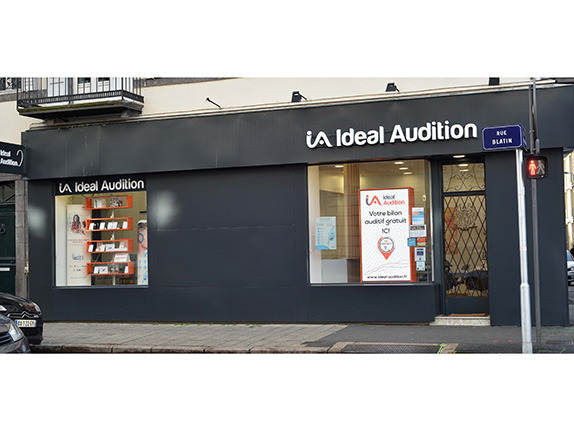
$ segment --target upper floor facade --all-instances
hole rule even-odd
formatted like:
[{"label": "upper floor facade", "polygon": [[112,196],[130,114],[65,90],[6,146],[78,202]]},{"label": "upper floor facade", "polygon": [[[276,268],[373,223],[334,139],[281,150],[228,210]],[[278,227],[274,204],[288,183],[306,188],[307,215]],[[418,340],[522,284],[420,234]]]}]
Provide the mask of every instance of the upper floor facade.
[{"label": "upper floor facade", "polygon": [[495,85],[516,85],[528,83],[528,78],[333,78],[151,78],[119,77],[25,77],[21,78],[0,78],[0,141],[20,144],[22,132],[31,128],[79,124],[106,121],[118,121],[140,118],[144,119],[168,116],[209,114],[244,109],[265,109],[292,103],[315,104],[343,98],[355,99],[394,94],[410,95],[419,92],[479,88]]}]

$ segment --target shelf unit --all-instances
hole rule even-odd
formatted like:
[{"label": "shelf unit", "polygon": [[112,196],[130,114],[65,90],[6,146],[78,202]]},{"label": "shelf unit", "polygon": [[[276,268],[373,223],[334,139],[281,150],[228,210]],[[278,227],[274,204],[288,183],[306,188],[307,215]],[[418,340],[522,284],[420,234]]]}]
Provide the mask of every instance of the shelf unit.
[{"label": "shelf unit", "polygon": [[[134,262],[88,262],[87,267],[88,275],[95,276],[103,275],[124,276],[134,275]],[[101,272],[102,268],[106,268],[107,272]]]},{"label": "shelf unit", "polygon": [[[92,232],[115,231],[125,231],[132,230],[133,226],[133,217],[109,217],[107,218],[90,218],[86,220],[87,230]],[[98,228],[102,223],[106,223],[106,228],[110,222],[114,222],[117,221],[121,227],[110,229],[90,229],[91,223],[97,224]],[[127,222],[127,227],[125,227],[124,222]]]},{"label": "shelf unit", "polygon": [[[88,240],[86,244],[88,254],[92,256],[92,260],[102,260],[87,263],[87,271],[89,276],[132,276],[135,272],[135,265],[133,261],[129,261],[129,255],[134,249],[134,240],[125,238],[115,239],[115,232],[129,231],[133,230],[133,217],[115,217],[115,210],[133,208],[133,195],[125,195],[115,195],[99,196],[86,198],[85,208],[93,212],[105,209],[104,213],[95,213],[99,215],[108,215],[108,217],[87,218],[86,223],[88,232],[111,232],[111,239]],[[125,244],[126,248],[118,250],[119,244]],[[128,260],[121,262],[115,260],[121,258]]]},{"label": "shelf unit", "polygon": [[[133,204],[133,195],[110,195],[108,196],[104,196],[92,197],[86,198],[86,202],[85,207],[90,210],[113,209],[119,209],[132,208]],[[100,206],[93,206],[99,203],[103,204]]]},{"label": "shelf unit", "polygon": [[[112,239],[108,240],[87,240],[87,252],[91,254],[106,253],[129,253],[133,252],[133,239]],[[103,245],[109,245],[114,244],[114,249],[112,250],[104,250],[98,250],[99,247]],[[118,249],[120,243],[126,243],[126,249]],[[90,250],[90,246],[93,246],[91,252]]]}]

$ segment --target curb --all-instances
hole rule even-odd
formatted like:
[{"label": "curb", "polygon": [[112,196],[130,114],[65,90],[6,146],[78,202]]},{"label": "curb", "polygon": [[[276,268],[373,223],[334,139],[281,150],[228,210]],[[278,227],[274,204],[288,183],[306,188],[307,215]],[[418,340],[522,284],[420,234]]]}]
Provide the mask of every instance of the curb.
[{"label": "curb", "polygon": [[[267,347],[261,346],[249,348],[202,347],[194,346],[136,346],[114,345],[57,345],[46,344],[42,345],[30,345],[32,353],[116,353],[121,354],[136,353],[134,354],[151,353],[170,354],[174,353],[197,354],[203,353],[212,354],[247,354],[251,353],[258,354],[311,354],[326,353],[331,349],[327,347]],[[340,353],[338,352],[329,352],[332,353]]]},{"label": "curb", "polygon": [[[138,354],[148,354],[152,353],[167,354],[276,354],[342,354],[346,346],[359,346],[366,343],[352,342],[338,342],[330,347],[271,347],[259,346],[248,348],[184,346],[141,346],[119,345],[78,345],[74,344],[66,345],[57,345],[47,344],[30,346],[32,353],[86,353],[90,354],[97,353]],[[456,353],[457,344],[451,343],[446,344],[436,345],[439,350],[437,354],[451,354]],[[392,343],[374,343],[382,346],[401,345],[422,346],[426,344]]]}]

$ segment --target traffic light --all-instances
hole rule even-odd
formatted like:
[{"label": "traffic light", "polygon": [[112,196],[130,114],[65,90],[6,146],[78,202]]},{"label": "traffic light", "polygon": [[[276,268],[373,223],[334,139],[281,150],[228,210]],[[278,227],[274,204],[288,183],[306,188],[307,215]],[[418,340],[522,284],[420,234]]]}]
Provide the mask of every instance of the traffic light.
[{"label": "traffic light", "polygon": [[546,156],[534,155],[526,155],[525,158],[526,175],[528,179],[538,179],[545,178],[548,174],[548,159]]}]

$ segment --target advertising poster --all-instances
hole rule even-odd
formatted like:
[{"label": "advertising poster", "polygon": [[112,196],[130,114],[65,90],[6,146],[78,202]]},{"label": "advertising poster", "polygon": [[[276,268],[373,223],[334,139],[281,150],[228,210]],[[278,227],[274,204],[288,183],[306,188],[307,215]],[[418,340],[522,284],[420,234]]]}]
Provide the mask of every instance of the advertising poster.
[{"label": "advertising poster", "polygon": [[67,278],[67,286],[80,286],[91,285],[91,279],[87,271],[87,263],[90,259],[87,249],[87,242],[91,237],[91,232],[88,232],[86,226],[86,219],[90,217],[91,212],[85,209],[85,205],[79,204],[67,205],[66,230],[66,239],[67,243],[66,250]]},{"label": "advertising poster", "polygon": [[416,238],[421,237],[425,237],[427,236],[426,231],[426,225],[411,225],[410,228],[410,237]]},{"label": "advertising poster", "polygon": [[413,207],[412,210],[412,225],[424,225],[424,208],[420,207]]},{"label": "advertising poster", "polygon": [[137,224],[137,240],[138,244],[137,257],[137,285],[148,285],[148,249],[147,226],[147,220],[140,220]]},{"label": "advertising poster", "polygon": [[413,247],[409,247],[411,211],[414,200],[414,189],[410,188],[379,189],[359,190],[360,206],[361,252],[361,282],[416,281],[415,263]]},{"label": "advertising poster", "polygon": [[318,217],[316,220],[316,239],[315,250],[336,250],[337,246],[336,227],[336,217]]}]

